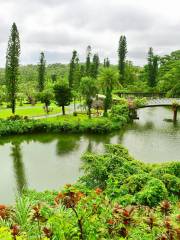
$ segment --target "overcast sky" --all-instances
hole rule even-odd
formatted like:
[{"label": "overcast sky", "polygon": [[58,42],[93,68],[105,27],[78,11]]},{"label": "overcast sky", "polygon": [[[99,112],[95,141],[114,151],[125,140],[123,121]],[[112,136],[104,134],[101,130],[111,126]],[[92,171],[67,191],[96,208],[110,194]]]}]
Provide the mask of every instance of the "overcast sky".
[{"label": "overcast sky", "polygon": [[20,34],[21,44],[21,64],[37,63],[39,58],[40,51],[45,51],[47,62],[52,63],[58,62],[67,63],[71,57],[73,48],[79,52],[80,61],[84,61],[87,46],[91,44],[93,52],[98,52],[101,59],[108,56],[113,64],[117,62],[117,53],[118,43],[120,35],[126,35],[128,44],[128,59],[132,60],[136,65],[141,65],[145,63],[148,49],[151,45],[157,54],[167,54],[174,50],[180,49],[180,0],[82,0],[0,0],[0,66],[4,66],[5,62],[5,56],[10,29],[13,22],[16,22]]}]

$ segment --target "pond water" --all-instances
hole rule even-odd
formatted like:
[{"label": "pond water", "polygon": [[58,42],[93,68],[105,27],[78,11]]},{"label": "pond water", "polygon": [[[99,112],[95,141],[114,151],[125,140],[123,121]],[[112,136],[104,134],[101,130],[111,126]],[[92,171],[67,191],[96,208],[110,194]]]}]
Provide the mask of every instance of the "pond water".
[{"label": "pond water", "polygon": [[80,159],[83,152],[89,151],[100,152],[104,152],[104,145],[110,143],[119,143],[124,145],[135,158],[143,161],[152,163],[163,162],[174,160],[180,160],[180,121],[175,124],[163,120],[172,118],[172,111],[166,108],[149,108],[139,110],[138,115],[140,119],[135,121],[124,130],[122,131],[104,135],[80,135],[68,134],[62,135],[41,134],[2,138],[0,140],[0,203],[12,204],[15,199],[16,193],[21,191],[24,188],[34,189],[40,191],[48,189],[60,189],[65,183],[74,183],[82,173],[80,169],[81,163]]}]

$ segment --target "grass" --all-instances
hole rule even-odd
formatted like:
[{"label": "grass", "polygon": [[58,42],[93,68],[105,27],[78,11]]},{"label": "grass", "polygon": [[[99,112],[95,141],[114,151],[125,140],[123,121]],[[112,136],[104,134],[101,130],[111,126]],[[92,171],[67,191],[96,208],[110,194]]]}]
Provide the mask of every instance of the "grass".
[{"label": "grass", "polygon": [[[21,107],[17,107],[16,110],[16,114],[22,116],[34,117],[39,116],[43,116],[47,115],[45,111],[44,112],[43,104],[38,104],[34,106],[28,104]],[[5,119],[13,115],[10,108],[1,107],[0,110],[0,118]],[[52,114],[57,114],[62,112],[61,108],[54,104],[51,104],[50,108],[50,112],[49,115]]]}]

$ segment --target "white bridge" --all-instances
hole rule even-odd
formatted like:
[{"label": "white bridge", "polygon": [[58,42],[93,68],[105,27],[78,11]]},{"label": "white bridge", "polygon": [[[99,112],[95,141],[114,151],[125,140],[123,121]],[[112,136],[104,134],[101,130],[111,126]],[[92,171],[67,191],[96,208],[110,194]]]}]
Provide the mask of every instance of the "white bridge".
[{"label": "white bridge", "polygon": [[180,98],[157,98],[159,99],[154,98],[152,99],[147,100],[147,102],[146,102],[140,106],[139,106],[135,108],[140,108],[155,107],[171,106],[173,106],[177,105],[175,106],[180,107]]}]

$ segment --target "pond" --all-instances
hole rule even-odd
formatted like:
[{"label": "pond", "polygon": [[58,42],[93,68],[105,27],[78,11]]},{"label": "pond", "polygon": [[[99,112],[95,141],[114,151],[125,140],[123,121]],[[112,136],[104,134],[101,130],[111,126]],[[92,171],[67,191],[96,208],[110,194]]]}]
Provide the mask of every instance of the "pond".
[{"label": "pond", "polygon": [[62,135],[40,134],[5,138],[1,138],[0,143],[0,203],[11,204],[15,199],[17,192],[21,192],[23,188],[34,189],[38,191],[42,191],[48,189],[60,189],[65,183],[74,183],[82,173],[80,169],[81,163],[81,157],[82,153],[87,151],[100,152],[104,152],[104,145],[110,143],[119,143],[124,145],[135,158],[145,162],[153,163],[164,162],[174,160],[180,160],[180,121],[175,124],[163,120],[172,118],[172,111],[166,108],[150,108],[138,110],[139,119],[122,131],[104,135],[80,135],[68,134]]}]

